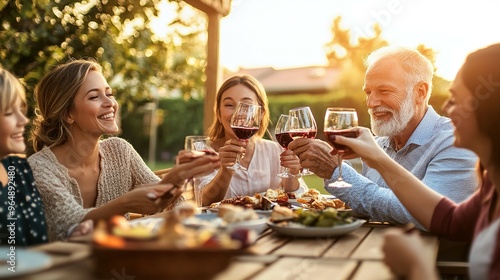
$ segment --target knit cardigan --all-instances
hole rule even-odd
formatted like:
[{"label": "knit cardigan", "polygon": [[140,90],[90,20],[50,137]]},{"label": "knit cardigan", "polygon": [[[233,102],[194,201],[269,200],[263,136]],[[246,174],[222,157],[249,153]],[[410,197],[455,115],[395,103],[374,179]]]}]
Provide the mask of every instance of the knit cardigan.
[{"label": "knit cardigan", "polygon": [[32,169],[36,184],[39,189],[45,209],[49,241],[61,240],[67,237],[68,230],[71,226],[80,222],[89,211],[101,206],[143,184],[152,184],[160,182],[160,178],[151,171],[129,142],[117,137],[112,137],[99,142],[100,164],[100,173],[97,186],[97,197],[93,208],[84,208],[80,189],[76,180],[70,176],[66,167],[59,163],[56,157],[49,147],[45,147],[28,158],[29,163]]}]

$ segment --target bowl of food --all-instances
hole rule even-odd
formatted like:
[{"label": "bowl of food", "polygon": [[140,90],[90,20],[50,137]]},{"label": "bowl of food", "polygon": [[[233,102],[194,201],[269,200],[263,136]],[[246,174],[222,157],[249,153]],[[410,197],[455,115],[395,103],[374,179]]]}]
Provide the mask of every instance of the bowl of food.
[{"label": "bowl of food", "polygon": [[228,267],[233,257],[244,252],[248,242],[242,238],[247,238],[252,231],[244,229],[232,231],[223,231],[213,228],[192,228],[184,226],[179,216],[173,212],[168,215],[160,226],[154,227],[138,224],[131,226],[115,217],[109,221],[102,221],[98,223],[93,234],[92,253],[95,266],[95,274],[98,278],[109,279],[116,278],[116,274],[141,279],[210,279]]},{"label": "bowl of food", "polygon": [[95,273],[97,277],[104,279],[113,279],[117,275],[127,276],[137,280],[142,279],[211,279],[228,267],[233,257],[239,254],[241,250],[234,248],[184,248],[182,249],[168,248],[155,244],[143,245],[137,246],[126,246],[122,248],[111,248],[106,246],[96,245],[93,246],[93,256],[96,268]]}]

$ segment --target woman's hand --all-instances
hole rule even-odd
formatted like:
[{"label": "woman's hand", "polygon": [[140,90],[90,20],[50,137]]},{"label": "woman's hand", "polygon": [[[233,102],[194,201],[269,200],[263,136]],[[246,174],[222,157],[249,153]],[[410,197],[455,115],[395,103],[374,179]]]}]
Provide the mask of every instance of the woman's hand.
[{"label": "woman's hand", "polygon": [[225,142],[223,146],[219,148],[220,166],[223,167],[228,167],[234,165],[236,161],[238,154],[242,154],[241,158],[243,158],[244,154],[246,150],[247,141],[242,141],[235,139],[230,139]]},{"label": "woman's hand", "polygon": [[93,220],[89,219],[90,220],[86,220],[80,223],[73,228],[69,234],[69,237],[73,237],[82,236],[89,234],[93,232]]},{"label": "woman's hand", "polygon": [[286,168],[289,168],[290,173],[294,175],[298,175],[302,167],[299,158],[290,150],[284,150],[280,155],[280,165]]},{"label": "woman's hand", "polygon": [[123,195],[122,194],[122,198],[126,207],[129,212],[132,212],[144,214],[153,214],[163,210],[171,203],[172,203],[175,195],[182,191],[175,186],[171,184],[155,184],[153,185],[142,185]]},{"label": "woman's hand", "polygon": [[400,229],[388,229],[384,236],[384,244],[382,249],[384,253],[384,261],[389,267],[392,272],[398,275],[406,277],[409,279],[437,279],[437,276],[432,264],[426,257],[422,240],[419,235],[418,230],[414,233],[407,233]]},{"label": "woman's hand", "polygon": [[168,183],[176,185],[183,185],[187,179],[192,178],[196,176],[202,176],[211,173],[215,169],[219,168],[220,164],[220,159],[218,154],[214,152],[208,155],[206,154],[200,154],[200,152],[184,151],[180,151],[178,156],[176,160],[177,164],[162,178],[161,183]]},{"label": "woman's hand", "polygon": [[[376,142],[370,129],[363,127],[356,127],[351,130],[357,130],[360,135],[356,138],[352,138],[340,136],[336,136],[334,142],[340,144],[345,145],[349,147],[353,150],[356,155],[360,156],[367,165],[375,169],[375,166],[380,159],[388,156],[379,146]],[[351,153],[351,157],[344,157],[347,159],[353,157]]]}]

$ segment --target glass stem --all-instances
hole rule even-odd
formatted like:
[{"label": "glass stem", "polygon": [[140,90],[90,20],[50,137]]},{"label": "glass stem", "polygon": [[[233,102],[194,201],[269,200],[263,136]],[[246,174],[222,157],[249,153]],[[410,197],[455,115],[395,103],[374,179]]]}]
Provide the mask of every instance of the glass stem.
[{"label": "glass stem", "polygon": [[342,172],[342,162],[343,152],[340,152],[340,150],[337,154],[338,158],[338,162],[339,172],[338,180],[336,181],[343,181]]},{"label": "glass stem", "polygon": [[238,165],[239,167],[240,163],[241,153],[237,153],[239,154],[237,155],[235,165]]}]

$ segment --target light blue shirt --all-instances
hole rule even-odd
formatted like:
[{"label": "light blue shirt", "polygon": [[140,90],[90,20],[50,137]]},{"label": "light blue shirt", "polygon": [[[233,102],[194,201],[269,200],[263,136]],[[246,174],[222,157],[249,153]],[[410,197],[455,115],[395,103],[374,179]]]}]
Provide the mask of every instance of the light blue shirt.
[{"label": "light blue shirt", "polygon": [[[424,117],[403,148],[396,152],[394,142],[387,137],[376,137],[377,142],[390,157],[412,173],[426,185],[441,194],[456,202],[461,202],[470,196],[478,186],[478,180],[475,167],[477,160],[476,155],[469,150],[458,148],[454,146],[453,126],[450,119],[437,114],[430,105]],[[377,171],[363,164],[362,175],[348,164],[342,164],[342,171],[344,180],[352,184],[352,188],[332,188],[327,185],[338,178],[338,167],[331,178],[325,181],[325,189],[330,193],[336,196],[350,206],[356,214],[369,217],[375,221],[383,221],[398,224],[405,224],[411,222],[417,225],[420,229],[424,229],[410,214],[391,190]]]}]

